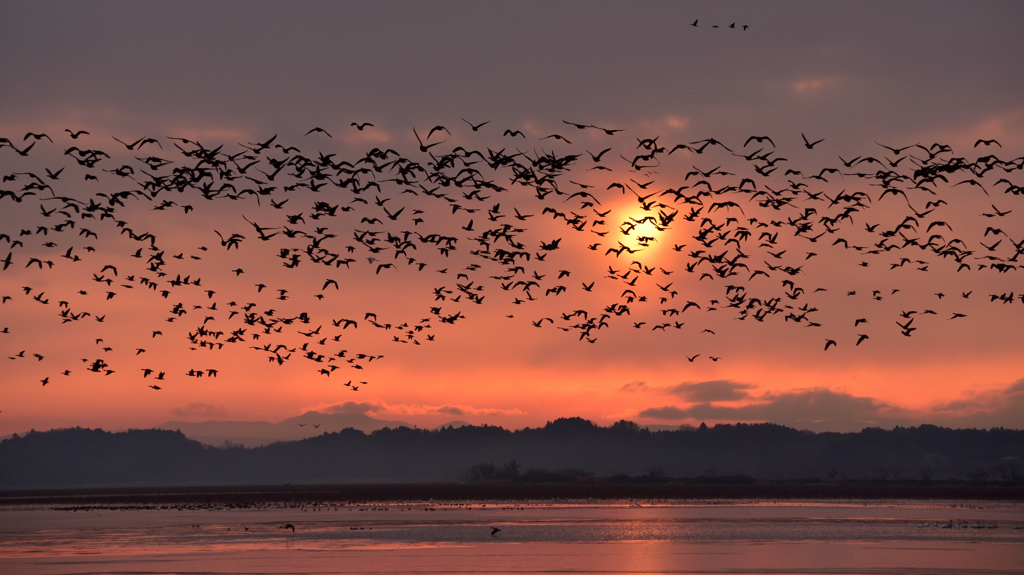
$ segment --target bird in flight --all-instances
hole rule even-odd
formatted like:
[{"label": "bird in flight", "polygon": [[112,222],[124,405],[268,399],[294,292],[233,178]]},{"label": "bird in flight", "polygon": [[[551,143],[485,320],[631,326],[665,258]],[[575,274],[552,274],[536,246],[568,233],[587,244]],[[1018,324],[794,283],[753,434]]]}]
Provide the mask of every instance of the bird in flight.
[{"label": "bird in flight", "polygon": [[804,144],[807,149],[813,149],[817,144],[821,143],[824,139],[820,139],[813,142],[810,142],[806,136],[802,132],[801,134]]},{"label": "bird in flight", "polygon": [[469,125],[472,130],[472,131],[476,132],[477,131],[483,126],[489,123],[490,123],[490,121],[486,121],[475,125],[464,118],[462,118],[463,121]]},{"label": "bird in flight", "polygon": [[306,132],[305,136],[307,136],[315,132],[323,133],[325,135],[330,138],[332,138],[331,134],[326,131],[325,129],[319,127],[315,127]]}]

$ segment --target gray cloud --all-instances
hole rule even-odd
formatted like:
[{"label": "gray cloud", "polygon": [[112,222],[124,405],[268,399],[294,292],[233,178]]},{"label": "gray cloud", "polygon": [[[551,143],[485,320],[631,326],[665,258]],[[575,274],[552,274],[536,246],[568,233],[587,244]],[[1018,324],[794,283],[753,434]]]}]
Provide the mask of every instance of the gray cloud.
[{"label": "gray cloud", "polygon": [[619,391],[633,392],[638,391],[644,391],[650,389],[647,385],[645,381],[635,381],[626,384],[619,388]]},{"label": "gray cloud", "polygon": [[767,421],[792,427],[819,430],[858,430],[864,427],[881,425],[901,410],[869,397],[859,397],[822,388],[765,395],[760,402],[737,406],[721,406],[706,402],[683,408],[668,406],[640,411],[640,417],[674,420],[688,419],[736,422]]},{"label": "gray cloud", "polygon": [[939,413],[946,412],[961,412],[980,409],[986,409],[986,405],[980,401],[968,400],[955,400],[934,405],[929,409],[933,412]]},{"label": "gray cloud", "polygon": [[360,413],[364,414],[370,412],[375,412],[381,410],[381,405],[374,403],[349,401],[344,403],[330,406],[324,409],[325,412],[334,414],[343,413]]},{"label": "gray cloud", "polygon": [[933,406],[930,411],[936,421],[964,427],[998,427],[1021,428],[1024,421],[1024,378],[1017,380],[1002,390],[967,393],[962,399],[943,403]]},{"label": "gray cloud", "polygon": [[676,420],[689,419],[691,416],[688,410],[673,406],[666,406],[662,407],[645,409],[638,414],[639,418],[648,418],[664,420]]},{"label": "gray cloud", "polygon": [[755,385],[739,383],[728,380],[713,380],[698,382],[685,382],[662,390],[666,393],[677,395],[686,401],[696,403],[706,403],[720,401],[735,401],[749,398],[751,394],[746,390],[755,389]]},{"label": "gray cloud", "polygon": [[460,416],[465,415],[465,411],[458,407],[447,405],[437,408],[437,413],[444,414]]},{"label": "gray cloud", "polygon": [[891,405],[876,399],[821,388],[763,395],[757,402],[736,406],[720,406],[707,401],[686,407],[670,406],[653,407],[641,411],[637,417],[671,421],[692,420],[718,422],[770,422],[797,428],[818,431],[856,431],[867,427],[878,426],[888,428],[898,425],[908,426],[927,423],[952,427],[1004,427],[1019,428],[1024,420],[1024,378],[1001,390],[971,394],[961,400],[947,402],[924,410],[916,411]]},{"label": "gray cloud", "polygon": [[859,428],[877,425],[895,409],[875,399],[836,392],[822,388],[815,389],[762,396],[766,401],[735,406],[723,406],[705,402],[683,408],[669,406],[642,410],[639,416],[678,419],[690,418],[737,422],[770,422],[799,428],[824,426],[833,429],[837,426]]}]

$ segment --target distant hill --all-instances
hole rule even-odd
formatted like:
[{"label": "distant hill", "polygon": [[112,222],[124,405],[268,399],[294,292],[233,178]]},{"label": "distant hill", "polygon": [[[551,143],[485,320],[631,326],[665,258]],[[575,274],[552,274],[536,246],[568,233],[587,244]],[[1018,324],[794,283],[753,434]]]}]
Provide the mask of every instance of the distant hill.
[{"label": "distant hill", "polygon": [[[871,427],[855,433],[814,433],[772,424],[738,424],[653,432],[627,420],[603,428],[579,417],[555,420],[542,427],[511,431],[496,426],[447,426],[433,430],[391,427],[366,433],[353,427],[296,441],[275,443],[259,447],[209,447],[189,438],[183,432],[157,429],[111,432],[79,428],[27,433],[0,441],[0,488],[207,485],[248,485],[487,481],[548,482],[601,476],[611,481],[661,481],[670,478],[749,478],[761,480],[805,479],[827,481],[852,480],[876,482],[962,480],[982,483],[1021,484],[1024,479],[1024,430],[994,429],[950,429],[927,425],[886,430]],[[354,421],[311,412],[280,424],[287,429],[301,422],[317,420],[322,426]]]},{"label": "distant hill", "polygon": [[298,416],[276,423],[261,421],[207,421],[195,423],[171,421],[155,427],[159,429],[172,431],[179,430],[187,437],[204,444],[214,446],[222,446],[226,443],[248,447],[257,447],[280,441],[294,441],[329,433],[339,432],[349,427],[367,433],[385,428],[412,427],[409,423],[398,421],[380,420],[362,413],[345,413],[327,414],[315,411],[309,411]]}]

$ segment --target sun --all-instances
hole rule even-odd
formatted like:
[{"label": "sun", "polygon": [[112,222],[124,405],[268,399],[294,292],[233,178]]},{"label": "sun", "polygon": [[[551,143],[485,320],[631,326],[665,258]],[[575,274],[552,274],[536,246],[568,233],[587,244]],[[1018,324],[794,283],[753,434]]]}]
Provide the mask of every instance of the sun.
[{"label": "sun", "polygon": [[666,252],[665,246],[672,247],[670,239],[679,225],[676,210],[670,207],[655,207],[628,205],[618,211],[616,240],[636,259],[651,261],[658,258]]}]

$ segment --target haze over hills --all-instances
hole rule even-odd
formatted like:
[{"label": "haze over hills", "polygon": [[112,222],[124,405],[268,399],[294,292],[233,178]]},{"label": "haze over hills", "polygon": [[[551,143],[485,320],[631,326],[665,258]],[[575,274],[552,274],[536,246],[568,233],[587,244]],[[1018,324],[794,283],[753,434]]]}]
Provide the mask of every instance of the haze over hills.
[{"label": "haze over hills", "polygon": [[[330,413],[308,411],[300,415],[275,423],[264,421],[230,421],[212,420],[199,422],[171,421],[152,427],[160,430],[179,431],[187,438],[209,446],[218,447],[230,446],[259,447],[277,442],[301,440],[350,428],[367,433],[386,428],[396,429],[403,427],[416,429],[417,426],[403,421],[378,419],[360,412]],[[646,425],[641,427],[652,431],[670,431],[688,427],[676,425]],[[457,428],[474,425],[462,420],[453,420],[432,428],[438,430],[450,427]],[[0,441],[10,438],[15,434],[0,436]],[[19,433],[23,436],[30,431]]]},{"label": "haze over hills", "polygon": [[363,413],[324,413],[316,411],[308,411],[300,415],[275,423],[263,421],[214,421],[192,422],[172,421],[156,426],[156,429],[179,431],[190,439],[209,445],[221,446],[227,443],[248,447],[257,447],[280,441],[294,441],[351,428],[367,433],[385,428],[416,427],[406,422],[377,419]]},{"label": "haze over hills", "polygon": [[[275,423],[263,421],[213,421],[193,422],[171,421],[154,427],[161,430],[179,431],[188,438],[207,445],[221,447],[227,442],[231,445],[249,447],[258,447],[281,441],[294,441],[318,436],[325,433],[332,433],[351,428],[367,433],[386,428],[396,429],[402,427],[417,428],[408,422],[377,419],[363,413],[324,413],[316,411],[309,411],[298,416]],[[680,429],[680,425],[647,425],[642,427],[651,431],[668,431]],[[435,430],[449,427],[458,428],[472,425],[466,421],[454,420],[435,427]]]}]

